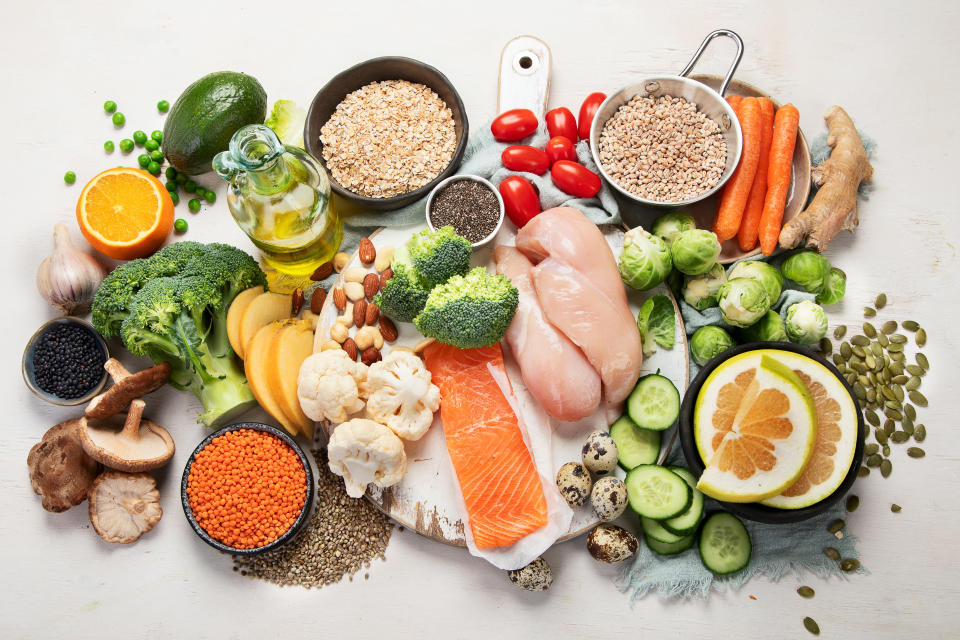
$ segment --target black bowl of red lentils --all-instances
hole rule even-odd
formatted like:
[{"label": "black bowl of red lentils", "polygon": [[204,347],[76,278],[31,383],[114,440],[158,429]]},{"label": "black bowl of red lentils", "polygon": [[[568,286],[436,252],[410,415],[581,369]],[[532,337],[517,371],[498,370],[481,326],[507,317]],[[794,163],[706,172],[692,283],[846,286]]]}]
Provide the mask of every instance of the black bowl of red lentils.
[{"label": "black bowl of red lentils", "polygon": [[84,404],[101,392],[107,381],[108,375],[103,365],[109,357],[107,345],[91,324],[78,318],[67,316],[49,321],[40,327],[28,341],[22,360],[22,372],[25,383],[35,395],[51,403],[64,406]]},{"label": "black bowl of red lentils", "polygon": [[200,538],[215,549],[234,555],[252,555],[279,548],[295,538],[309,520],[314,491],[314,477],[305,452],[289,435],[273,427],[259,423],[239,423],[224,427],[206,437],[193,452],[184,469],[181,486],[181,500],[186,519]]}]

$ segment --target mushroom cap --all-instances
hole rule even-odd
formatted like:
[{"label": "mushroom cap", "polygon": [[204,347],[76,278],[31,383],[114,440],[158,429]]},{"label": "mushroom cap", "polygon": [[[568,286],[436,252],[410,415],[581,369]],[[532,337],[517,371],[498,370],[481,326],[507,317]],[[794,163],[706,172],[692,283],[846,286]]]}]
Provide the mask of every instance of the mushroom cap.
[{"label": "mushroom cap", "polygon": [[114,384],[108,390],[92,399],[86,408],[85,415],[92,418],[108,418],[126,409],[133,400],[149,393],[164,385],[169,379],[171,371],[171,365],[165,362],[133,374],[129,374],[117,360],[110,358],[104,366],[115,380]]},{"label": "mushroom cap", "polygon": [[117,416],[106,419],[81,418],[78,429],[83,449],[90,457],[113,469],[129,472],[145,471],[163,466],[171,459],[175,451],[174,441],[167,430],[148,419],[141,419],[139,423],[139,437],[130,437],[124,429],[124,422]]},{"label": "mushroom cap", "polygon": [[95,531],[107,542],[125,544],[133,543],[144,533],[152,529],[162,516],[162,509],[159,503],[159,495],[154,478],[146,473],[128,473],[117,471],[105,471],[96,478],[89,492],[89,517]]},{"label": "mushroom cap", "polygon": [[63,512],[86,499],[89,487],[100,470],[100,464],[84,452],[78,430],[79,420],[75,419],[57,424],[45,433],[41,441],[32,447],[27,458],[30,480],[34,491],[41,496],[43,509],[53,512]]}]

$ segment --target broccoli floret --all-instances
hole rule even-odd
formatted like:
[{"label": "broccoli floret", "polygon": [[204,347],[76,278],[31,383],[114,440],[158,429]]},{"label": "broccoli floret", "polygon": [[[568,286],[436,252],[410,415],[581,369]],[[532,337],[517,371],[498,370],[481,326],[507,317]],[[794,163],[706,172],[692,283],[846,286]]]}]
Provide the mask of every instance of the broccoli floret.
[{"label": "broccoli floret", "polygon": [[235,296],[251,286],[266,285],[266,277],[253,258],[242,251],[228,245],[181,242],[166,247],[149,258],[132,261],[118,268],[105,279],[93,302],[94,326],[104,335],[120,334],[125,346],[135,355],[146,356],[157,362],[169,362],[172,368],[170,383],[175,387],[192,391],[202,402],[205,411],[198,420],[211,427],[223,423],[236,414],[254,405],[255,401],[243,371],[230,346],[226,326],[227,311]]},{"label": "broccoli floret", "polygon": [[445,282],[454,275],[464,275],[469,271],[472,246],[470,242],[455,232],[453,226],[445,226],[435,231],[425,230],[414,235],[406,244],[412,264],[430,289]]},{"label": "broccoli floret", "polygon": [[430,293],[429,289],[424,287],[422,282],[410,265],[395,260],[390,267],[395,273],[384,285],[381,291],[375,296],[373,301],[379,308],[381,313],[395,321],[402,322],[411,322],[422,310]]},{"label": "broccoli floret", "polygon": [[518,305],[518,292],[506,276],[489,274],[482,266],[469,271],[466,276],[455,276],[432,290],[421,313],[414,320],[414,324],[426,336],[462,349],[494,345],[502,339],[514,316]]}]

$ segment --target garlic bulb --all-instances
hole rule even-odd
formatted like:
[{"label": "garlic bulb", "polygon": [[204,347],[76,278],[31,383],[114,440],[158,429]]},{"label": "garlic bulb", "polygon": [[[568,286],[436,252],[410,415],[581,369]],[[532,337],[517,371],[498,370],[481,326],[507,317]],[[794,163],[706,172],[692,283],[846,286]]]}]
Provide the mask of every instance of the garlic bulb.
[{"label": "garlic bulb", "polygon": [[68,315],[80,315],[89,311],[96,291],[105,276],[104,268],[91,256],[77,249],[71,242],[67,226],[61,223],[56,225],[54,230],[55,248],[52,254],[43,260],[37,272],[37,286],[40,293],[48,302]]}]

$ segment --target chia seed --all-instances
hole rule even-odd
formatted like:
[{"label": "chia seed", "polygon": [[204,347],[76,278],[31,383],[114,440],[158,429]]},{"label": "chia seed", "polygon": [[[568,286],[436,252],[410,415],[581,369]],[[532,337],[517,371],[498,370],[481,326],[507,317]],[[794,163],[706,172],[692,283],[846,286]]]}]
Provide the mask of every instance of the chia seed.
[{"label": "chia seed", "polygon": [[457,233],[473,243],[483,240],[495,230],[500,220],[500,208],[498,199],[488,186],[472,180],[459,180],[449,183],[437,192],[431,203],[430,214],[431,222],[435,228],[451,225]]},{"label": "chia seed", "polygon": [[85,327],[74,324],[58,323],[53,325],[43,333],[37,341],[32,360],[35,382],[40,389],[56,397],[69,400],[84,396],[97,386],[103,378],[106,355],[91,331]]}]

